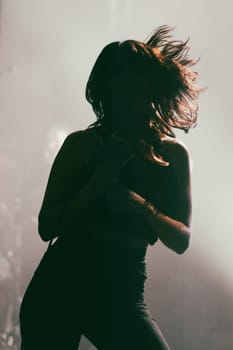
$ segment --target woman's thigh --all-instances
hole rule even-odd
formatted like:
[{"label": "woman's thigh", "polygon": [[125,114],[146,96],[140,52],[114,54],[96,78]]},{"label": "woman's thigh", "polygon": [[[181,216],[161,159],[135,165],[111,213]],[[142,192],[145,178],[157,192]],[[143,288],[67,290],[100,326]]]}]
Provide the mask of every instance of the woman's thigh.
[{"label": "woman's thigh", "polygon": [[111,308],[102,307],[102,313],[100,306],[96,306],[93,310],[87,309],[89,310],[83,324],[83,333],[90,342],[99,350],[130,350],[128,349],[137,350],[171,350],[157,324],[152,318],[145,303],[141,302],[132,307],[117,305]]},{"label": "woman's thigh", "polygon": [[23,350],[65,350],[76,350],[78,346],[81,336],[81,320],[76,294],[76,297],[63,293],[62,292],[61,284],[56,286],[54,281],[51,280],[41,279],[36,275],[34,275],[26,291],[21,305],[20,314],[20,324]]}]

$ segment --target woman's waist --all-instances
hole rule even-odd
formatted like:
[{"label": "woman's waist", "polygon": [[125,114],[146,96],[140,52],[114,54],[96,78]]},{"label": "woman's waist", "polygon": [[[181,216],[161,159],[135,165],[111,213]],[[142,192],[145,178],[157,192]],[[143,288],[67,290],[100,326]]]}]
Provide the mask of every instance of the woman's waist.
[{"label": "woman's waist", "polygon": [[109,255],[113,257],[115,254],[119,255],[119,251],[123,259],[123,256],[139,258],[142,260],[145,258],[146,253],[148,244],[144,240],[140,240],[132,233],[116,230],[106,227],[95,227],[94,231],[85,229],[84,232],[73,232],[70,234],[68,233],[58,238],[53,245],[55,245],[61,249],[61,250],[74,252],[75,251],[80,254],[88,255],[88,251],[99,253],[103,253],[105,255]]},{"label": "woman's waist", "polygon": [[87,228],[88,236],[87,234],[86,238],[89,242],[94,245],[99,243],[107,246],[109,245],[115,247],[115,246],[123,249],[130,250],[139,249],[146,250],[149,243],[145,230],[145,228],[134,225],[130,225],[119,223],[117,225],[110,222],[90,222]]},{"label": "woman's waist", "polygon": [[124,251],[130,252],[137,255],[140,251],[145,253],[149,243],[145,232],[141,229],[135,227],[123,226],[116,226],[109,224],[105,224],[90,222],[84,227],[78,227],[69,232],[67,232],[58,238],[57,243],[60,245],[67,246],[73,249],[80,249],[85,250],[86,247],[95,249],[97,247],[104,249],[120,249]]}]

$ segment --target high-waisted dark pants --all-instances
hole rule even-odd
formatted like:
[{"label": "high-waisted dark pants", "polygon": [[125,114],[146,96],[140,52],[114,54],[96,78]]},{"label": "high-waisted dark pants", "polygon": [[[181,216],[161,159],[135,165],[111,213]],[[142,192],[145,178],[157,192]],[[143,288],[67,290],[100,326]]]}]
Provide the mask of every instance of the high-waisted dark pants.
[{"label": "high-waisted dark pants", "polygon": [[136,289],[128,288],[135,281],[134,277],[126,274],[124,279],[121,274],[115,274],[111,281],[94,266],[84,271],[75,275],[71,274],[66,270],[59,267],[57,275],[51,272],[45,276],[40,271],[36,271],[27,289],[22,302],[20,313],[20,321],[23,350],[77,350],[82,333],[98,350],[166,350],[170,349],[156,323],[152,318],[143,297],[143,289],[137,294]]}]

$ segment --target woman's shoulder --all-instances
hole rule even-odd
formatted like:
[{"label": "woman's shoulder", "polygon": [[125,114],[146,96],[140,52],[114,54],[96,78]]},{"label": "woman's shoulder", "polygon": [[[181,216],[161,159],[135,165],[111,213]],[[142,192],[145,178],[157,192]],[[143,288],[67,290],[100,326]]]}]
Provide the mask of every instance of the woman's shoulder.
[{"label": "woman's shoulder", "polygon": [[178,163],[180,164],[181,163],[185,164],[189,163],[190,154],[187,145],[182,141],[180,139],[168,137],[167,136],[161,139],[162,148],[164,152],[164,155],[171,165],[174,165]]},{"label": "woman's shoulder", "polygon": [[64,141],[64,145],[77,147],[82,148],[83,146],[83,151],[86,149],[92,148],[94,146],[99,142],[100,142],[100,136],[97,130],[96,131],[96,127],[91,127],[93,128],[90,128],[75,130],[69,133],[66,137]]},{"label": "woman's shoulder", "polygon": [[171,154],[172,153],[174,153],[183,154],[187,156],[189,155],[189,151],[187,146],[184,142],[179,139],[166,136],[161,139],[162,148]]},{"label": "woman's shoulder", "polygon": [[56,157],[57,160],[66,160],[66,162],[72,162],[70,163],[76,162],[80,164],[85,163],[90,159],[91,159],[99,142],[99,138],[98,134],[94,128],[87,128],[85,129],[75,130],[71,132],[66,136],[58,153]]}]

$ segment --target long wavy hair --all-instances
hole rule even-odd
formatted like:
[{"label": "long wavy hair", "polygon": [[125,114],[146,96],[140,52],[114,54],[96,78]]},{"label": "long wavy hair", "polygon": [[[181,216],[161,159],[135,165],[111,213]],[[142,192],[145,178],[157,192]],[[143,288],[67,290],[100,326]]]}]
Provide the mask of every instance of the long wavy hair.
[{"label": "long wavy hair", "polygon": [[112,129],[111,119],[105,112],[104,105],[104,101],[107,97],[107,82],[112,78],[124,72],[141,73],[148,79],[150,90],[148,98],[148,110],[146,111],[149,116],[147,125],[145,129],[143,137],[145,153],[149,154],[153,153],[157,159],[161,158],[160,148],[161,144],[161,138],[166,135],[172,137],[176,137],[173,128],[184,130],[186,132],[197,124],[197,114],[198,110],[197,99],[200,93],[205,89],[197,86],[196,82],[199,76],[198,72],[190,70],[190,67],[195,65],[200,59],[193,60],[189,56],[190,47],[188,46],[189,38],[185,41],[173,40],[171,32],[174,28],[167,25],[163,25],[154,30],[144,42],[133,40],[119,41],[113,42],[105,46],[98,57],[94,65],[87,82],[85,94],[87,100],[92,106],[97,118],[97,120],[88,127],[99,126],[103,126],[108,132]]}]

